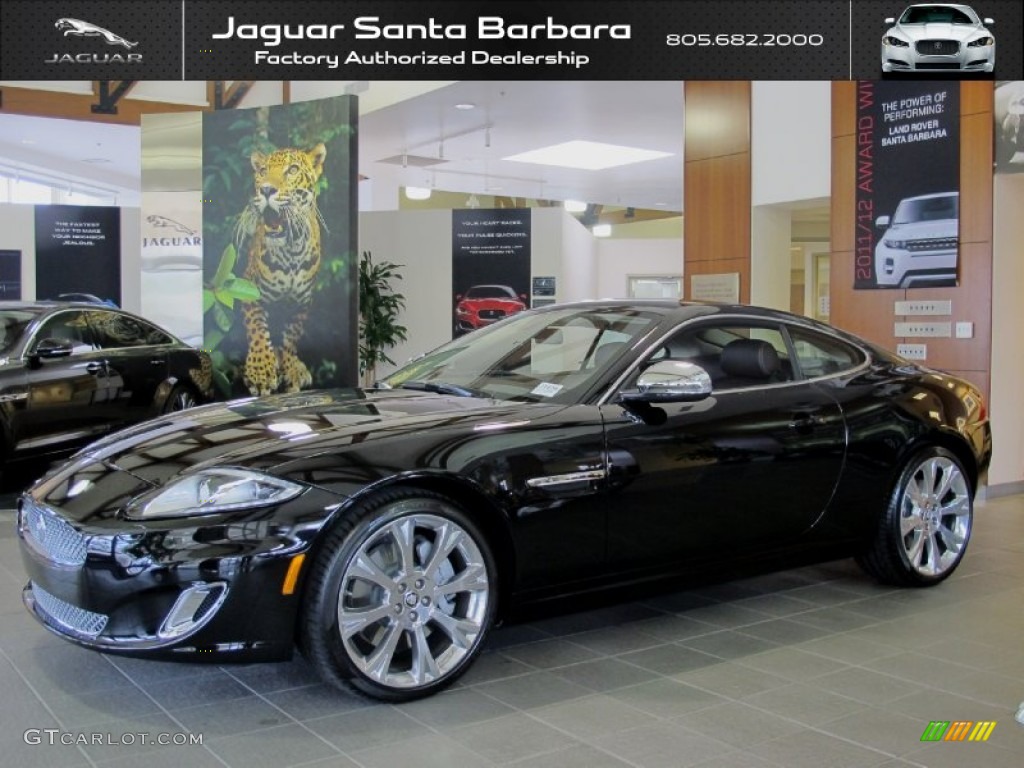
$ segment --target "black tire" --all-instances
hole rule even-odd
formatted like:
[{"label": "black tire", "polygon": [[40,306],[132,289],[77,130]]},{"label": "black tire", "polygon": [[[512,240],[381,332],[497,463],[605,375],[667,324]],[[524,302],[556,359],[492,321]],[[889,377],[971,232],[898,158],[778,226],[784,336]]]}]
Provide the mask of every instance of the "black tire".
[{"label": "black tire", "polygon": [[[438,494],[411,487],[378,493],[352,510],[329,531],[308,577],[299,629],[301,649],[323,678],[335,684],[347,684],[369,696],[389,702],[409,701],[436,693],[454,682],[471,664],[480,651],[495,614],[497,602],[497,568],[486,539],[468,515],[456,503]],[[444,591],[457,583],[464,589]],[[442,550],[435,549],[442,538],[446,547]]]},{"label": "black tire", "polygon": [[163,413],[169,413],[181,411],[194,407],[198,404],[198,399],[195,393],[189,386],[182,384],[178,384],[173,387],[164,404]]},{"label": "black tire", "polygon": [[968,476],[958,458],[948,450],[938,447],[928,447],[916,453],[903,467],[885,511],[881,516],[869,547],[856,559],[864,570],[883,583],[919,587],[935,585],[950,576],[959,564],[966,550],[973,524],[973,493]]}]

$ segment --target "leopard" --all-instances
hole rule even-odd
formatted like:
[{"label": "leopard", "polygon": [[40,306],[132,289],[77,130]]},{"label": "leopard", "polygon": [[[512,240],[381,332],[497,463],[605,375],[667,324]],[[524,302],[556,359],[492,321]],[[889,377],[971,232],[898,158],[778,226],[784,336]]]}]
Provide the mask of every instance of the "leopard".
[{"label": "leopard", "polygon": [[309,150],[294,148],[277,149],[268,154],[257,150],[250,155],[255,193],[237,220],[236,241],[240,253],[246,253],[247,261],[243,276],[259,289],[259,298],[242,304],[247,349],[243,372],[243,383],[252,395],[261,396],[284,392],[297,392],[312,385],[312,376],[307,366],[298,356],[297,345],[303,337],[321,261],[321,227],[324,223],[317,204],[318,183],[323,173],[327,150],[322,142]]}]

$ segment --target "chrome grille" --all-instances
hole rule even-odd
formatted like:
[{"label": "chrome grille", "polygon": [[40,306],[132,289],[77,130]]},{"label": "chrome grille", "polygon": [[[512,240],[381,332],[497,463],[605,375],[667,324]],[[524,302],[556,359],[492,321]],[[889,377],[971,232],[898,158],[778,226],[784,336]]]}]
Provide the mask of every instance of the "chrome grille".
[{"label": "chrome grille", "polygon": [[483,309],[478,312],[480,319],[499,319],[505,317],[506,313],[504,310],[496,309]]},{"label": "chrome grille", "polygon": [[914,252],[935,251],[943,251],[956,250],[958,243],[958,238],[933,238],[908,241],[906,246],[908,251]]},{"label": "chrome grille", "polygon": [[959,45],[957,41],[953,40],[921,40],[916,43],[916,50],[919,55],[955,55],[959,53]]},{"label": "chrome grille", "polygon": [[86,538],[69,524],[49,510],[37,504],[29,498],[24,498],[22,503],[23,529],[32,542],[48,559],[57,564],[74,567],[83,565],[86,561],[87,549]]},{"label": "chrome grille", "polygon": [[108,616],[82,609],[54,596],[33,582],[31,583],[32,593],[37,605],[49,620],[74,633],[91,637],[95,637],[101,633],[108,621]]}]

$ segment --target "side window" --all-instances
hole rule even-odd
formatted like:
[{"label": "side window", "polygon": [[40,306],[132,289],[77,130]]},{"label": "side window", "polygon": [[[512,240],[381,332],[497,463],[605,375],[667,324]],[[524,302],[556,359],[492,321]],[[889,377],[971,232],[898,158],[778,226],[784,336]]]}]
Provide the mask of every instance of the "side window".
[{"label": "side window", "polygon": [[94,337],[88,324],[84,313],[80,311],[65,311],[57,314],[47,319],[36,333],[34,344],[44,339],[53,338],[71,342],[73,346],[73,355],[93,351],[97,348]]},{"label": "side window", "polygon": [[148,323],[124,314],[108,311],[96,310],[89,312],[89,321],[99,346],[104,349],[116,349],[170,343],[170,338],[164,332]]},{"label": "side window", "polygon": [[855,347],[832,337],[797,327],[788,327],[789,333],[801,372],[807,378],[814,378],[841,372],[856,367],[864,361],[864,355]]},{"label": "side window", "polygon": [[732,323],[728,325],[689,324],[672,336],[647,359],[647,365],[663,360],[676,360],[690,362],[702,367],[710,375],[714,391],[757,387],[794,380],[794,373],[785,339],[780,329],[775,326],[753,326]]}]

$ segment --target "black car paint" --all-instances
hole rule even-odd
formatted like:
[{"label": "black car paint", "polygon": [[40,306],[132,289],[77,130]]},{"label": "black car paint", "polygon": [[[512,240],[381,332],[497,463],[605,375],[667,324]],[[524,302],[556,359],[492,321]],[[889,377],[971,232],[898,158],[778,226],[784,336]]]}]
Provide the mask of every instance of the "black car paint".
[{"label": "black car paint", "polygon": [[161,414],[176,383],[188,383],[200,403],[212,399],[213,391],[191,377],[189,371],[201,369],[205,352],[191,348],[160,328],[171,343],[83,351],[67,356],[44,358],[33,353],[42,325],[63,312],[112,312],[157,328],[151,323],[122,310],[92,303],[42,302],[2,302],[0,309],[23,310],[38,313],[18,339],[11,343],[0,364],[0,450],[9,459],[69,451],[114,430]]},{"label": "black car paint", "polygon": [[[502,580],[501,610],[610,585],[700,571],[711,562],[762,558],[792,550],[852,553],[868,538],[876,518],[864,511],[883,509],[903,462],[923,444],[942,444],[959,455],[975,487],[986,471],[991,445],[988,423],[966,409],[964,397],[978,394],[958,379],[912,366],[833,330],[827,331],[869,352],[869,361],[847,374],[714,395],[697,403],[640,408],[615,403],[608,386],[591,391],[583,404],[523,404],[404,391],[307,393],[209,406],[145,424],[99,441],[32,489],[29,496],[57,510],[90,538],[88,561],[79,571],[61,573],[26,545],[21,546],[30,579],[67,602],[111,616],[111,625],[129,636],[150,635],[180,585],[217,579],[228,583],[229,594],[217,617],[189,638],[165,647],[129,650],[135,655],[245,661],[287,658],[292,651],[303,583],[289,596],[280,588],[291,557],[304,551],[315,559],[323,532],[365,496],[399,483],[440,491],[463,506],[484,529],[498,558]],[[128,501],[185,473],[209,466],[237,466],[263,470],[308,485],[304,494],[277,507],[181,519],[133,521],[124,512]],[[810,323],[787,315],[703,306],[669,310],[644,345],[683,321],[729,314],[793,323]],[[609,476],[550,488],[534,487],[528,479],[603,469]],[[719,495],[738,491],[753,505],[737,519]],[[624,353],[608,379],[623,382],[637,350]],[[71,491],[84,478],[92,482],[84,491]]]}]

